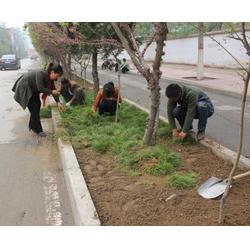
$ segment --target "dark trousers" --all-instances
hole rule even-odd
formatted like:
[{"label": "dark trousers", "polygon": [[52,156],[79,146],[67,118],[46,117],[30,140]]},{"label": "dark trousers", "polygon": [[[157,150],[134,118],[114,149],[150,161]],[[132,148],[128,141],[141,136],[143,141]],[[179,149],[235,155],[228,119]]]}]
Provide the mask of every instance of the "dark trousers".
[{"label": "dark trousers", "polygon": [[[206,132],[205,131],[207,123],[207,119],[212,116],[214,112],[214,108],[212,102],[209,100],[205,101],[200,101],[197,103],[196,110],[196,114],[194,119],[198,119],[198,131]],[[180,106],[177,106],[173,111],[173,115],[178,121],[181,127],[183,127],[185,120],[187,111],[188,110]],[[189,128],[192,129],[192,126]]]},{"label": "dark trousers", "polygon": [[75,91],[74,95],[75,93],[75,99],[72,103],[71,105],[74,106],[79,105],[83,105],[85,102],[85,94],[83,90],[84,89],[79,88]]},{"label": "dark trousers", "polygon": [[40,111],[41,103],[39,94],[33,94],[29,101],[28,106],[30,113],[29,130],[31,130],[37,133],[43,132],[42,125],[41,127],[40,115]]},{"label": "dark trousers", "polygon": [[109,113],[111,115],[115,115],[117,103],[115,100],[105,100],[101,101],[101,102],[99,106],[99,114],[102,115],[106,113]]}]

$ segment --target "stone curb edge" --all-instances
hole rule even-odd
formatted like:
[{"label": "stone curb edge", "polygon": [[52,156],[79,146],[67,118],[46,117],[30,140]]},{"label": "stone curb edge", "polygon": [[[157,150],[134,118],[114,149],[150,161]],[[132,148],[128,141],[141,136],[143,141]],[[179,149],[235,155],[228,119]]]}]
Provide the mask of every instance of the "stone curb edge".
[{"label": "stone curb edge", "polygon": [[[100,226],[101,224],[93,201],[82,173],[72,145],[69,141],[64,141],[60,138],[58,138],[57,142],[59,153],[60,158],[63,169],[65,180],[69,197],[74,219],[75,225],[80,226]],[[60,116],[57,108],[52,106],[52,120],[53,126],[55,133],[60,133]]]}]

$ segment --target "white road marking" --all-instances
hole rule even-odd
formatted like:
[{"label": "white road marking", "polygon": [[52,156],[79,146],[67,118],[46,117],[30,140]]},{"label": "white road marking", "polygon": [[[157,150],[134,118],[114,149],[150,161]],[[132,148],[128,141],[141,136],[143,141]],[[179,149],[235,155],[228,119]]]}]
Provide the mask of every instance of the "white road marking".
[{"label": "white road marking", "polygon": [[46,217],[46,224],[49,226],[59,226],[63,225],[62,214],[60,211],[61,205],[61,203],[59,199],[59,195],[56,180],[56,175],[51,173],[52,172],[48,171],[43,174],[44,187],[45,197]]},{"label": "white road marking", "polygon": [[236,107],[228,105],[222,105],[220,106],[216,106],[217,111],[218,110],[227,111],[233,111],[240,110],[240,107]]}]

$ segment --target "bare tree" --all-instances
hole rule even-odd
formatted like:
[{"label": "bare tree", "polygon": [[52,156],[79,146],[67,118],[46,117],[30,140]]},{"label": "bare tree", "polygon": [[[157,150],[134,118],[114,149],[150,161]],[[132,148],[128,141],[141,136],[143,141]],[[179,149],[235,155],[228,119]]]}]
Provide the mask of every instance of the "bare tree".
[{"label": "bare tree", "polygon": [[[245,75],[243,78],[244,84],[244,88],[242,94],[241,108],[240,121],[239,138],[237,152],[235,161],[233,166],[227,179],[228,180],[226,189],[220,201],[219,215],[219,219],[218,220],[219,224],[223,224],[224,222],[224,208],[227,196],[228,196],[230,189],[230,187],[233,181],[233,176],[238,166],[241,154],[243,142],[244,123],[245,113],[245,108],[247,95],[248,91],[250,75],[250,46],[248,38],[246,34],[245,25],[244,21],[241,24],[241,37],[238,33],[234,28],[234,26],[229,24],[231,30],[230,33],[230,37],[236,40],[239,40],[243,45],[246,51],[246,54],[249,56],[248,61],[248,66],[246,69],[242,64],[233,54],[211,35],[205,32],[203,32],[221,47],[221,48],[235,60],[243,71],[244,71]],[[195,28],[200,31],[200,28],[190,23]]]},{"label": "bare tree", "polygon": [[86,84],[86,74],[87,68],[89,64],[91,56],[90,54],[75,54],[73,58],[76,63],[80,66],[80,77],[85,80],[84,81],[83,87],[85,88]]},{"label": "bare tree", "polygon": [[222,224],[224,223],[224,207],[226,200],[227,197],[229,193],[230,187],[233,181],[233,177],[235,172],[238,167],[239,162],[241,154],[243,143],[244,122],[246,101],[248,90],[250,75],[250,47],[249,42],[246,35],[245,24],[246,23],[242,23],[242,32],[241,37],[237,32],[233,31],[232,38],[241,41],[243,45],[246,50],[247,55],[249,56],[248,67],[245,71],[245,77],[243,78],[244,82],[244,88],[242,94],[241,108],[240,121],[240,126],[237,153],[236,159],[229,175],[226,189],[220,201],[219,219],[219,223]]},{"label": "bare tree", "polygon": [[198,55],[197,72],[197,79],[200,80],[204,78],[204,34],[203,36],[204,28],[204,24],[203,22],[199,22],[198,25]]},{"label": "bare tree", "polygon": [[95,49],[93,53],[92,54],[92,74],[94,85],[94,90],[95,96],[96,96],[99,90],[99,85],[98,68],[98,53],[96,49]]},{"label": "bare tree", "polygon": [[164,55],[163,48],[164,48],[168,30],[167,29],[167,24],[159,22],[154,23],[154,29],[155,33],[156,51],[152,67],[152,70],[144,60],[142,54],[136,41],[135,34],[127,23],[111,23],[116,32],[123,46],[131,58],[138,71],[142,74],[147,81],[150,92],[151,105],[150,106],[150,113],[148,118],[144,136],[144,141],[146,145],[154,145],[156,142],[156,135],[158,127],[159,121],[160,90],[159,80],[161,76],[160,65],[161,67],[162,56]]}]

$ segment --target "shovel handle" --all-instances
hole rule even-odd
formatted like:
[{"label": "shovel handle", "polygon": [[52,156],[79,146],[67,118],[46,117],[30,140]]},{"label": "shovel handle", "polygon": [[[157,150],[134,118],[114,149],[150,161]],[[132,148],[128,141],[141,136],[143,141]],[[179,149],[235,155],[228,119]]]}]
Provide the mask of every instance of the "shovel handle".
[{"label": "shovel handle", "polygon": [[237,175],[232,178],[233,180],[237,180],[250,175],[250,171],[248,171],[242,174]]}]

